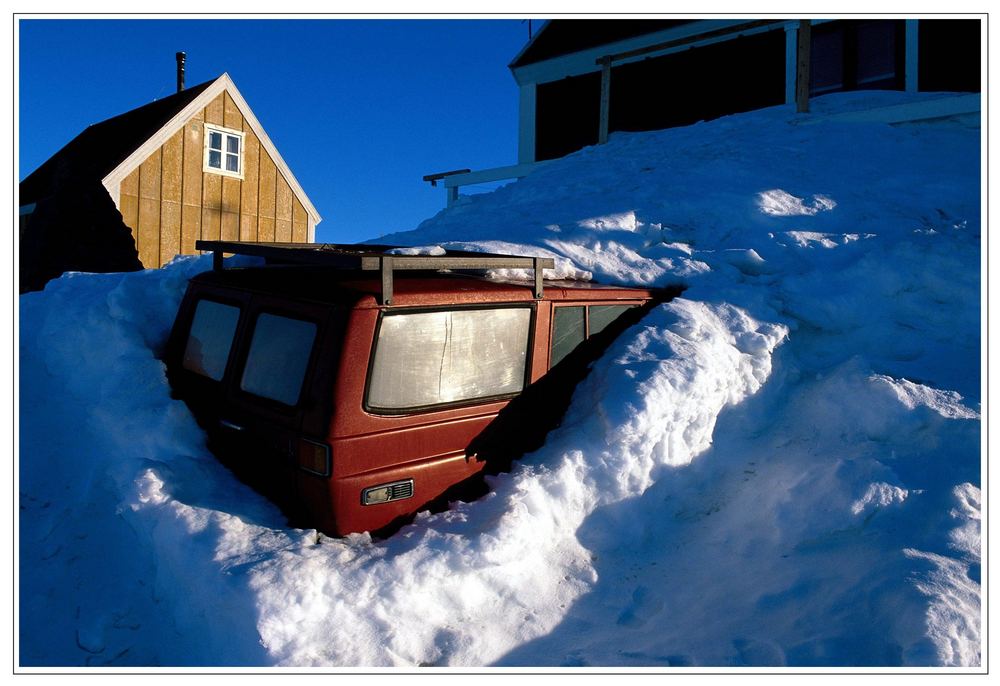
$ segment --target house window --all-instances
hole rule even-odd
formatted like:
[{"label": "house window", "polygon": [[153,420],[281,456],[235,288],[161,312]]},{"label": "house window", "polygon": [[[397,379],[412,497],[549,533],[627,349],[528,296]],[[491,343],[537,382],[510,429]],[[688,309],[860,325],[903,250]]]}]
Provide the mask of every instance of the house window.
[{"label": "house window", "polygon": [[243,178],[243,146],[244,136],[242,132],[207,124],[205,124],[205,149],[204,170],[215,173],[239,178]]}]

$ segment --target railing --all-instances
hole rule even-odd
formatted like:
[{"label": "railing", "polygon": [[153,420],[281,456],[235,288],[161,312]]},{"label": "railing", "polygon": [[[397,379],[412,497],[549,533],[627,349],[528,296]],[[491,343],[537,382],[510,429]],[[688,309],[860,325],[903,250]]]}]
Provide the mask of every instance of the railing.
[{"label": "railing", "polygon": [[547,162],[539,162],[520,164],[475,171],[465,170],[459,170],[428,175],[423,177],[424,181],[430,182],[432,186],[436,186],[440,180],[447,191],[447,206],[452,206],[458,199],[460,187],[464,186],[503,180],[522,178]]}]

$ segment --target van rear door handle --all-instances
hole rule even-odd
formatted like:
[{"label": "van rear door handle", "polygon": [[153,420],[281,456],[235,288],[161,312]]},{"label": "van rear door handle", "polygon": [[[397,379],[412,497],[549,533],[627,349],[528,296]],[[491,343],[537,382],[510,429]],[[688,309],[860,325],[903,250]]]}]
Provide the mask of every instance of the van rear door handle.
[{"label": "van rear door handle", "polygon": [[229,421],[220,419],[219,422],[220,426],[236,431],[243,431],[244,427],[241,426]]}]

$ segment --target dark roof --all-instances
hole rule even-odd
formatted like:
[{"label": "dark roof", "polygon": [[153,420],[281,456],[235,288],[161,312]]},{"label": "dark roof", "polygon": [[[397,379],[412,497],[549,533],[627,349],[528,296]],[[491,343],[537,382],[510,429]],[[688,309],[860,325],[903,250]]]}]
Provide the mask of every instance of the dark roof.
[{"label": "dark roof", "polygon": [[535,38],[509,66],[513,69],[559,56],[639,36],[664,30],[689,23],[693,20],[636,20],[614,19],[572,19],[570,20],[550,20],[539,32]]},{"label": "dark roof", "polygon": [[29,204],[54,193],[60,185],[70,180],[75,183],[98,183],[180,111],[218,79],[213,79],[88,127],[40,166],[20,183],[20,205]]}]

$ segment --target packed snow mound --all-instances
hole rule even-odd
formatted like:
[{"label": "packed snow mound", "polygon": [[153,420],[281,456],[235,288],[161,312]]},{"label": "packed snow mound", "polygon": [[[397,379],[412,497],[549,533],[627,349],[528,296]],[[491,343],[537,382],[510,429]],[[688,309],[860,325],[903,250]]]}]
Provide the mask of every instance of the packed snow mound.
[{"label": "packed snow mound", "polygon": [[[613,135],[609,143],[549,163],[522,180],[485,195],[466,197],[409,233],[377,238],[428,254],[448,247],[555,257],[554,277],[649,285],[686,284],[685,296],[660,306],[616,341],[577,389],[567,416],[543,447],[491,481],[490,495],[417,520],[386,541],[359,534],[338,540],[287,526],[277,508],[234,479],[206,450],[203,435],[182,403],[171,398],[159,357],[188,276],[211,267],[209,258],[182,258],[163,270],[111,275],[68,275],[20,299],[19,642],[21,665],[548,666],[978,665],[980,661],[980,303],[979,130],[948,121],[912,126],[824,122],[781,107],[660,132]],[[905,98],[901,93],[820,97],[817,112]]]}]

